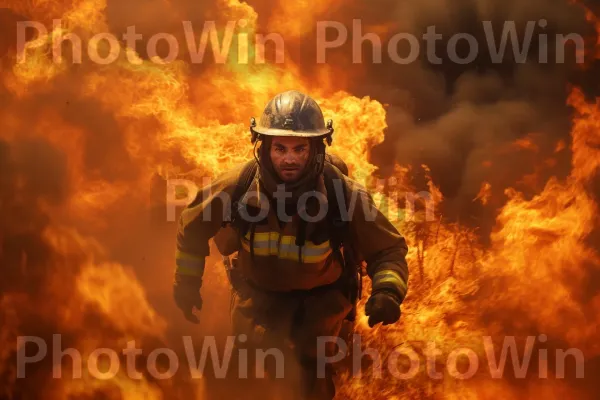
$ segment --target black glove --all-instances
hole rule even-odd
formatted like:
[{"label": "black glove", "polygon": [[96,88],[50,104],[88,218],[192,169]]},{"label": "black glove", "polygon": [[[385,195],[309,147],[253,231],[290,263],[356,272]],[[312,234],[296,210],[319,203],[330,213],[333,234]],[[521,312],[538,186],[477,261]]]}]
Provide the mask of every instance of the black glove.
[{"label": "black glove", "polygon": [[401,301],[398,295],[388,290],[372,293],[365,306],[365,314],[370,317],[368,319],[368,324],[371,328],[378,323],[382,323],[386,325],[394,323],[398,321],[401,314],[400,307]]},{"label": "black glove", "polygon": [[200,293],[200,288],[202,284],[202,278],[193,276],[184,276],[176,274],[173,289],[174,299],[177,306],[183,313],[185,318],[190,322],[198,324],[200,322],[194,312],[194,306],[197,311],[201,310],[203,302]]}]

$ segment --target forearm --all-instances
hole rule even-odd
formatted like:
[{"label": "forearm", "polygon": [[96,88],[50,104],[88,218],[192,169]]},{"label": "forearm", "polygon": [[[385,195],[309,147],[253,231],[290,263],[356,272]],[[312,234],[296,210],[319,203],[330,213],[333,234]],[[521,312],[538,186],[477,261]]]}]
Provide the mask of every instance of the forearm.
[{"label": "forearm", "polygon": [[187,253],[178,249],[176,252],[176,266],[175,273],[176,277],[195,277],[200,279],[203,277],[205,265],[205,257],[195,255],[191,253]]},{"label": "forearm", "polygon": [[381,252],[372,260],[367,262],[367,271],[369,276],[372,280],[372,292],[386,291],[395,294],[400,302],[404,301],[408,288],[407,284],[408,282],[409,271],[405,257],[406,251],[406,245],[403,238],[397,245]]},{"label": "forearm", "polygon": [[393,264],[382,264],[380,269],[372,276],[372,293],[383,291],[392,293],[397,296],[399,303],[403,301],[407,293],[408,288],[407,283],[406,275],[403,268],[400,268],[398,264]]},{"label": "forearm", "polygon": [[377,209],[371,196],[357,184],[353,183],[358,196],[357,206],[355,207],[351,226],[352,237],[358,248],[358,252],[367,264],[367,272],[373,283],[373,292],[384,291],[393,294],[399,302],[403,301],[407,292],[408,270],[406,256],[408,249],[406,241],[393,224]]}]

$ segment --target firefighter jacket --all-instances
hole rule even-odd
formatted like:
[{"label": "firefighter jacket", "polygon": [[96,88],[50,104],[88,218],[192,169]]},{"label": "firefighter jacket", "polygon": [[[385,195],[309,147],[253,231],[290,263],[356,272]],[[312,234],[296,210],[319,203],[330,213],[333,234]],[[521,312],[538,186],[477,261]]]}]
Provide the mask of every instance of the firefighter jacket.
[{"label": "firefighter jacket", "polygon": [[[257,287],[272,291],[286,291],[298,289],[310,289],[335,282],[342,274],[343,262],[333,250],[323,221],[325,213],[304,208],[300,200],[296,215],[287,214],[290,218],[279,218],[276,203],[269,200],[257,176],[251,183],[244,197],[244,204],[261,210],[259,215],[241,215],[256,221],[246,233],[234,235],[233,248],[219,250],[226,253],[238,250],[238,265],[246,279]],[[353,248],[359,259],[366,261],[366,270],[373,283],[373,291],[386,290],[393,292],[402,302],[407,292],[408,269],[406,260],[407,246],[405,239],[375,205],[373,200],[362,185],[347,177],[342,175],[349,194],[346,205],[349,235]],[[202,277],[205,265],[205,259],[209,254],[209,240],[217,234],[231,215],[231,200],[244,167],[240,166],[222,175],[198,192],[197,196],[182,212],[179,222],[177,238],[176,274]],[[320,200],[319,210],[328,210],[326,187],[322,174],[312,195]],[[305,240],[302,246],[297,245],[296,236],[301,217],[305,220]]]}]

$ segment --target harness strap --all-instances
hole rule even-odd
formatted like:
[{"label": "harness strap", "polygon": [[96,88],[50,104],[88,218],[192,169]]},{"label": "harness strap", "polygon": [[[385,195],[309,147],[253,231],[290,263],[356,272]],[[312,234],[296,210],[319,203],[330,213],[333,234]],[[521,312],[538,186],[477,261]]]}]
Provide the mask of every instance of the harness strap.
[{"label": "harness strap", "polygon": [[298,259],[301,264],[302,262],[302,249],[306,242],[306,228],[307,222],[306,220],[302,218],[298,218],[298,225],[295,243],[298,248]]},{"label": "harness strap", "polygon": [[[240,219],[239,211],[241,207],[239,203],[242,198],[250,186],[253,179],[255,178],[258,167],[256,160],[249,160],[244,166],[235,187],[232,198],[231,207],[231,224],[237,227],[245,234],[248,228],[248,223],[241,218]],[[222,223],[223,227],[227,225],[227,220]]]}]

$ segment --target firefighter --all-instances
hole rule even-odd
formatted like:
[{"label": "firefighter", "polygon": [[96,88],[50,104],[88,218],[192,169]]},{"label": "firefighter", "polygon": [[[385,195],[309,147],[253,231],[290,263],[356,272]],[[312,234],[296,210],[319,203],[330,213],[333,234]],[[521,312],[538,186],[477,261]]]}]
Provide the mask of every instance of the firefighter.
[{"label": "firefighter", "polygon": [[[255,149],[255,160],[225,173],[199,192],[196,198],[182,212],[178,228],[174,297],[177,305],[189,321],[199,323],[195,312],[202,308],[203,300],[200,293],[206,258],[209,254],[209,240],[214,237],[219,251],[227,256],[237,253],[234,263],[232,282],[236,289],[232,318],[234,334],[246,334],[247,342],[256,348],[280,346],[293,354],[299,373],[299,392],[302,399],[332,399],[335,393],[331,369],[322,378],[317,375],[318,357],[329,356],[337,350],[328,343],[324,354],[319,354],[318,337],[337,337],[344,320],[351,314],[355,300],[356,266],[365,261],[367,274],[372,281],[372,290],[365,307],[369,326],[393,324],[400,319],[400,307],[407,293],[408,270],[406,261],[407,245],[404,238],[378,209],[364,187],[346,176],[343,166],[336,165],[326,152],[326,145],[331,144],[333,129],[332,122],[325,123],[321,109],[311,97],[297,91],[286,91],[269,100],[258,124],[252,119],[250,128]],[[332,221],[331,214],[338,217]]]}]

